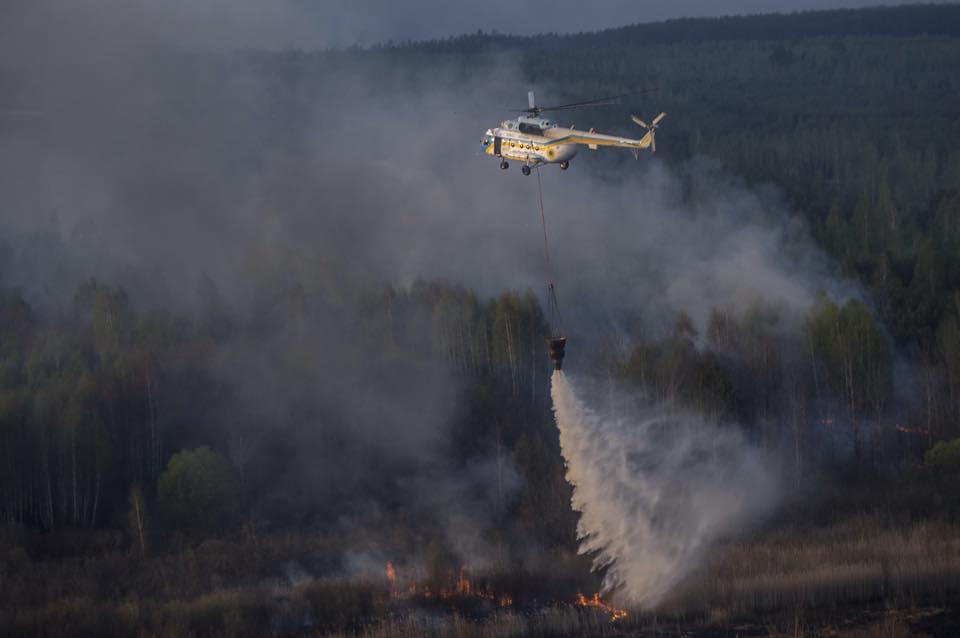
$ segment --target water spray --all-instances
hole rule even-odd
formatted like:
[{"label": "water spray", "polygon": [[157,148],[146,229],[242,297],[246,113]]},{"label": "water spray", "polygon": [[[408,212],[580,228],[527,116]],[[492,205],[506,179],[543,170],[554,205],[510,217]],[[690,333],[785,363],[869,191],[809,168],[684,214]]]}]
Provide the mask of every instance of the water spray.
[{"label": "water spray", "polygon": [[551,397],[568,481],[572,486],[571,507],[579,513],[577,532],[580,553],[593,557],[593,569],[603,574],[602,594],[614,602],[652,609],[685,577],[701,566],[716,543],[745,531],[769,511],[779,498],[778,475],[762,451],[749,443],[735,426],[721,426],[675,406],[637,401],[635,396],[593,391],[588,383],[577,383],[560,370],[552,375]]}]

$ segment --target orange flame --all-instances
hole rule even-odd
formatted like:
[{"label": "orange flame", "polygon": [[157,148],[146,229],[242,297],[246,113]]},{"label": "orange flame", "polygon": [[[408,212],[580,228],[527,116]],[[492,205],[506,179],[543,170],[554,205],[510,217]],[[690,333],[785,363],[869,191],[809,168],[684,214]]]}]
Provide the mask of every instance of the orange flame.
[{"label": "orange flame", "polygon": [[461,568],[458,575],[455,592],[459,595],[469,595],[471,592],[471,584],[465,575],[465,569]]},{"label": "orange flame", "polygon": [[509,594],[497,593],[486,587],[481,588],[475,586],[469,578],[465,567],[461,568],[457,574],[456,580],[436,591],[432,590],[428,585],[412,582],[403,589],[398,584],[397,572],[391,560],[386,563],[386,575],[390,588],[390,597],[396,599],[407,597],[416,597],[445,599],[463,597],[471,597],[487,599],[502,607],[513,605],[513,599]]},{"label": "orange flame", "polygon": [[389,586],[391,598],[400,598],[400,592],[397,586],[397,573],[392,561],[388,561],[386,565],[386,576]]},{"label": "orange flame", "polygon": [[597,608],[610,614],[611,623],[624,618],[628,615],[626,610],[616,608],[604,602],[599,593],[594,593],[592,597],[588,598],[582,593],[578,593],[577,598],[577,604],[582,607],[586,607]]}]

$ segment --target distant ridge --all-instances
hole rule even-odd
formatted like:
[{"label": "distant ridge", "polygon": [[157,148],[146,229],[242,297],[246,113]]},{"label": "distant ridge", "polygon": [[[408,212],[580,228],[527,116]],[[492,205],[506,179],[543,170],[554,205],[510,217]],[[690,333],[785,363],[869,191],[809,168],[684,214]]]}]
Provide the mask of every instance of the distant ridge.
[{"label": "distant ridge", "polygon": [[707,18],[685,18],[656,23],[639,24],[609,30],[604,34],[608,37],[630,39],[640,38],[651,43],[667,43],[721,40],[758,40],[809,37],[855,35],[885,35],[890,36],[937,35],[960,36],[960,4],[939,5],[925,4],[913,4],[890,7],[871,7],[859,9],[829,10]]},{"label": "distant ridge", "polygon": [[517,36],[479,33],[417,43],[407,43],[411,47],[441,48],[451,45],[459,47],[484,46],[492,42],[512,47],[593,46],[598,47],[742,40],[777,40],[795,38],[860,35],[901,36],[932,35],[960,37],[960,3],[948,4],[911,4],[889,7],[875,7],[700,18],[679,18],[660,22],[642,23],[598,31],[573,34],[544,34],[529,36]]}]

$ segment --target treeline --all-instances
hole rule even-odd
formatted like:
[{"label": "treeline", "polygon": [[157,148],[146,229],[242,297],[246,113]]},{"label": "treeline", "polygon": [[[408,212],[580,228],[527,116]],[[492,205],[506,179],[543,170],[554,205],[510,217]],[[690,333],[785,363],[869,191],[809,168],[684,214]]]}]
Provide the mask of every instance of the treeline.
[{"label": "treeline", "polygon": [[[799,482],[823,472],[857,473],[915,460],[914,437],[927,428],[907,429],[900,422],[915,416],[930,426],[933,417],[898,399],[892,391],[894,382],[894,356],[889,341],[862,301],[849,300],[840,304],[824,298],[810,312],[799,329],[786,326],[776,311],[759,307],[740,314],[715,308],[702,335],[685,314],[678,316],[672,329],[663,337],[639,343],[625,355],[618,366],[621,376],[652,402],[686,407],[717,422],[743,424],[759,444],[792,464],[791,475]],[[939,434],[951,425],[938,420]]]},{"label": "treeline", "polygon": [[170,434],[194,417],[192,403],[203,404],[204,386],[193,382],[212,343],[205,331],[166,314],[136,312],[124,293],[93,281],[77,290],[73,307],[60,319],[41,320],[17,293],[5,292],[0,303],[3,339],[0,396],[0,490],[4,520],[49,529],[65,526],[95,526],[111,520],[133,484],[153,486],[176,441]]},{"label": "treeline", "polygon": [[[0,296],[0,517],[9,523],[51,530],[66,527],[122,526],[140,537],[144,526],[196,538],[247,521],[271,528],[333,524],[332,516],[360,515],[369,503],[377,503],[384,519],[419,512],[422,521],[408,526],[411,537],[431,528],[429,521],[443,514],[435,504],[419,504],[403,483],[423,480],[447,481],[461,468],[493,458],[522,475],[523,493],[505,493],[495,504],[491,526],[552,547],[572,542],[572,526],[558,446],[547,406],[548,375],[542,314],[534,296],[507,294],[486,302],[459,288],[429,284],[365,295],[344,311],[356,326],[336,336],[350,345],[339,355],[319,349],[306,355],[320,367],[330,364],[324,357],[365,357],[358,363],[390,373],[345,397],[347,408],[309,375],[293,379],[283,368],[272,371],[283,384],[298,386],[285,397],[245,396],[242,384],[217,364],[242,347],[259,356],[278,346],[277,337],[295,331],[330,331],[330,317],[302,309],[303,291],[270,303],[243,323],[213,309],[194,318],[175,317],[163,311],[136,309],[123,292],[93,281],[78,289],[72,309],[57,318],[41,318],[15,291]],[[422,450],[423,458],[406,459],[383,450],[384,442],[366,440],[354,429],[379,428],[384,441],[405,436],[400,427],[414,427],[428,405],[407,407],[393,394],[439,376],[422,376],[428,367],[455,381],[456,405],[433,427],[443,431],[435,447]],[[249,420],[252,403],[274,402],[272,423]],[[400,414],[382,413],[383,423],[359,423],[382,415],[365,411],[371,398]],[[436,457],[446,458],[448,466],[433,467]],[[294,358],[296,354],[283,349],[278,356]]]},{"label": "treeline", "polygon": [[[857,9],[813,11],[720,17],[716,18],[690,18],[670,20],[660,23],[640,24],[602,32],[596,35],[598,45],[625,44],[640,41],[653,44],[698,43],[708,41],[741,40],[783,40],[797,38],[852,36],[873,36],[960,35],[960,7],[948,5],[913,4],[899,7],[870,7]],[[574,36],[586,45],[592,35]]]},{"label": "treeline", "polygon": [[[483,536],[491,540],[511,538],[548,547],[571,546],[574,522],[548,402],[550,370],[543,337],[547,330],[536,296],[507,294],[486,302],[462,289],[432,282],[363,295],[347,311],[359,328],[340,337],[353,344],[347,352],[391,374],[346,398],[361,408],[371,392],[401,414],[339,408],[336,395],[355,382],[349,377],[329,395],[309,373],[289,381],[283,368],[270,372],[303,391],[284,396],[271,410],[273,424],[250,419],[251,402],[273,402],[272,396],[244,397],[245,387],[215,364],[244,344],[275,348],[278,333],[328,330],[328,318],[306,311],[256,316],[244,323],[211,312],[193,320],[134,308],[122,292],[92,281],[78,290],[72,314],[53,320],[39,318],[18,294],[6,292],[0,305],[3,338],[0,395],[0,514],[7,522],[47,529],[76,526],[123,525],[142,533],[141,509],[151,511],[151,525],[192,536],[212,533],[245,522],[268,527],[327,525],[334,517],[363,512],[365,502],[377,502],[382,520],[418,515],[408,534],[411,543],[427,542],[422,534],[442,514],[399,485],[417,478],[444,482],[465,468],[495,459],[501,474],[476,480],[503,482],[503,466],[520,474],[517,490],[497,488]],[[870,471],[913,459],[935,441],[958,435],[954,419],[960,380],[949,366],[945,376],[926,369],[918,376],[922,400],[912,402],[893,391],[896,371],[891,343],[864,304],[853,299],[839,305],[824,298],[797,329],[772,310],[714,311],[702,336],[683,314],[667,334],[644,339],[635,334],[630,350],[597,359],[601,374],[636,387],[651,402],[690,407],[716,421],[741,424],[764,446],[790,460],[798,480],[820,471]],[[364,437],[365,420],[385,417],[378,438],[404,437],[383,428],[415,426],[392,392],[409,393],[408,385],[445,377],[454,380],[456,401],[437,447],[424,446],[423,458],[405,460]],[[945,360],[960,360],[960,317],[942,338]],[[331,353],[317,350],[318,366]],[[423,377],[426,369],[439,369],[439,376]],[[484,489],[467,481],[462,489]],[[438,467],[435,456],[450,462]]]},{"label": "treeline", "polygon": [[529,37],[479,33],[452,37],[414,45],[439,51],[489,47],[490,43],[511,48],[598,48],[658,44],[695,44],[712,41],[780,40],[819,37],[876,36],[904,37],[923,35],[960,36],[960,8],[952,5],[912,4],[898,7],[882,7],[726,16],[714,18],[681,18],[652,23],[644,23],[600,31],[568,35],[548,34]]}]

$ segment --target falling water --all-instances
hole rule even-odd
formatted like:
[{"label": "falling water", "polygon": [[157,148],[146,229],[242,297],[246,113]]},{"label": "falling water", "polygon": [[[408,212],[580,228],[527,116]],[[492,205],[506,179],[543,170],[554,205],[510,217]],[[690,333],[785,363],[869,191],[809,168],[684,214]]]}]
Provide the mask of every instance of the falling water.
[{"label": "falling water", "polygon": [[594,410],[582,403],[571,381],[559,370],[552,377],[552,399],[569,483],[573,486],[572,507],[581,514],[578,526],[580,552],[594,555],[594,569],[606,568],[603,587],[623,601],[644,607],[654,606],[668,591],[702,562],[712,544],[747,528],[774,505],[777,493],[775,475],[758,449],[748,443],[736,428],[717,426],[695,416],[660,407],[626,408],[626,402],[609,398],[606,409]]}]

